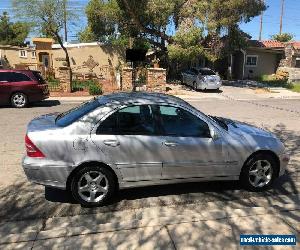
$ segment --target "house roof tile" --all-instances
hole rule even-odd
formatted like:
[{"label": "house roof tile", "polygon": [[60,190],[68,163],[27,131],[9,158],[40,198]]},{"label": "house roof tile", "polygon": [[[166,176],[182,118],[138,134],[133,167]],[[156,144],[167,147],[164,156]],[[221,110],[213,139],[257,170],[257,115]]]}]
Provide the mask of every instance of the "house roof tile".
[{"label": "house roof tile", "polygon": [[284,43],[278,41],[272,40],[261,40],[263,41],[255,40],[250,40],[250,45],[254,47],[269,48],[285,48]]}]

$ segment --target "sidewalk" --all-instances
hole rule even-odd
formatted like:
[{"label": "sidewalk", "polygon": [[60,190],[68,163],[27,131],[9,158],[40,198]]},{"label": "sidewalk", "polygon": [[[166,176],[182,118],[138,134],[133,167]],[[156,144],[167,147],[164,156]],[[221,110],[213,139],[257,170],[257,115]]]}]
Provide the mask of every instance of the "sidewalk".
[{"label": "sidewalk", "polygon": [[300,224],[300,208],[299,195],[281,195],[274,204],[268,204],[266,197],[250,197],[253,207],[246,207],[241,204],[233,204],[220,208],[215,202],[207,203],[205,211],[194,203],[181,206],[174,206],[152,207],[141,209],[135,209],[105,213],[78,215],[70,217],[55,217],[42,220],[11,222],[0,223],[0,249],[55,249],[59,248],[86,249],[213,249],[235,249],[240,248],[239,243],[240,234],[295,234],[299,240]]},{"label": "sidewalk", "polygon": [[[176,90],[175,87],[180,89],[181,85],[175,85],[174,90],[166,93],[169,94],[173,94],[176,96],[188,101],[194,101],[211,99],[226,100],[230,99],[239,100],[259,100],[271,98],[280,99],[300,99],[300,93],[293,92],[288,90],[284,88],[272,88],[267,91],[259,91],[247,87],[227,86],[222,86],[221,89],[222,92],[208,91],[195,91],[190,89],[185,86],[183,90]],[[52,101],[57,100],[62,102],[75,103],[80,103],[91,99],[94,96],[75,96],[71,97],[50,97],[48,100]]]}]

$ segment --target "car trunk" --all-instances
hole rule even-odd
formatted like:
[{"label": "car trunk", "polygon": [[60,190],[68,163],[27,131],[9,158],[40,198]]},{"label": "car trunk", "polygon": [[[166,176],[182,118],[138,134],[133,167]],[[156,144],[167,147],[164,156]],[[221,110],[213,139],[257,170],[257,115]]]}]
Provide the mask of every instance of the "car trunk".
[{"label": "car trunk", "polygon": [[43,115],[34,119],[28,124],[27,131],[29,132],[42,131],[55,129],[60,128],[56,125],[55,120],[59,113],[57,112],[55,113],[54,113]]}]

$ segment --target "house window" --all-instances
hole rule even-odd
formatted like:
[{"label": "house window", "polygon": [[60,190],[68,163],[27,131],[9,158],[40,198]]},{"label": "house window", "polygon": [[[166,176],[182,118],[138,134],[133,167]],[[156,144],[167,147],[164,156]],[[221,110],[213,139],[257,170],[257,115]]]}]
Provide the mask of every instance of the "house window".
[{"label": "house window", "polygon": [[27,58],[27,51],[25,50],[20,50],[19,53],[19,57],[23,58]]},{"label": "house window", "polygon": [[36,51],[32,51],[31,53],[31,57],[32,59],[36,59]]},{"label": "house window", "polygon": [[257,65],[258,56],[256,55],[247,55],[246,58],[246,66],[254,67],[258,66]]},{"label": "house window", "polygon": [[296,58],[296,62],[295,66],[296,68],[300,68],[300,57],[298,58]]}]

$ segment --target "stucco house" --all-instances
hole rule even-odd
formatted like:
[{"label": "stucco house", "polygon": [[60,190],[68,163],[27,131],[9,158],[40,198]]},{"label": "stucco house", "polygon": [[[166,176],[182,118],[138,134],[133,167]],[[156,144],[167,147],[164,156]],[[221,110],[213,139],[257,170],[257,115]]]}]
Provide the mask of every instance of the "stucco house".
[{"label": "stucco house", "polygon": [[17,46],[5,45],[0,45],[0,68],[8,68],[13,67],[11,68],[22,67],[22,64],[23,65],[31,69],[36,70],[37,68],[37,63],[36,52],[35,47],[31,46],[21,47]]},{"label": "stucco house", "polygon": [[254,79],[259,77],[263,75],[268,75],[275,74],[278,69],[280,69],[289,72],[291,81],[300,79],[300,42],[293,42],[283,43],[278,41],[270,40],[262,41],[254,40],[250,40],[247,48],[243,50],[239,50],[232,54],[230,60],[231,64],[229,69],[231,73],[233,79]]},{"label": "stucco house", "polygon": [[[55,75],[59,76],[60,70],[67,66],[66,65],[65,53],[59,44],[54,44],[52,39],[48,38],[33,38],[32,41],[34,46],[21,47],[4,45],[0,45],[0,68],[28,68],[34,70],[39,70],[43,72],[49,70],[49,69],[54,70]],[[96,42],[88,43],[65,44],[69,54],[71,66],[74,73],[83,74],[93,73],[98,76],[102,76],[108,68],[116,68],[120,63],[124,63],[125,59],[125,52],[116,46],[109,46]]]}]

